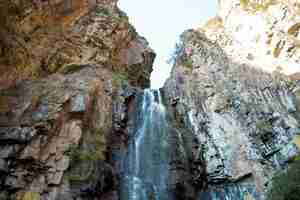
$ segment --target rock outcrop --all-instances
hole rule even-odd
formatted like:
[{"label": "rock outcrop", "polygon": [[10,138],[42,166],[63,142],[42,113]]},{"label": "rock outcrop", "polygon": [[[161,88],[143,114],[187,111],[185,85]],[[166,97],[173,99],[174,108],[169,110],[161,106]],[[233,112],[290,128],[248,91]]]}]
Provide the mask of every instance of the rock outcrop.
[{"label": "rock outcrop", "polygon": [[280,71],[287,75],[291,75],[299,72],[300,59],[300,6],[299,1],[295,0],[233,0],[220,0],[218,16],[208,21],[202,30],[206,33],[207,37],[214,41],[218,41],[218,43],[230,58],[236,62],[249,64],[262,69],[267,72]]},{"label": "rock outcrop", "polygon": [[149,79],[155,55],[144,38],[138,35],[133,27],[129,24],[127,16],[117,8],[117,0],[62,0],[58,1],[29,1],[17,22],[19,27],[18,38],[23,45],[15,48],[25,48],[26,54],[22,51],[16,51],[16,62],[1,61],[0,92],[0,199],[41,200],[102,199],[118,199],[118,175],[111,157],[111,152],[114,147],[118,148],[126,143],[126,132],[122,129],[126,123],[127,107],[131,96],[138,90],[150,86]]},{"label": "rock outcrop", "polygon": [[[171,121],[178,130],[182,138],[182,148],[189,163],[188,167],[173,166],[175,171],[184,171],[185,175],[178,179],[178,184],[188,191],[191,186],[196,189],[197,193],[193,199],[233,199],[237,200],[252,199],[264,199],[272,177],[276,171],[284,169],[298,155],[299,131],[299,86],[296,81],[291,79],[282,73],[297,72],[299,65],[299,57],[297,43],[299,34],[296,22],[300,18],[292,1],[267,1],[224,1],[220,1],[220,16],[213,19],[202,29],[185,31],[181,37],[181,43],[176,51],[175,62],[171,75],[164,86],[163,90]],[[281,66],[281,70],[276,70],[277,66]]]}]

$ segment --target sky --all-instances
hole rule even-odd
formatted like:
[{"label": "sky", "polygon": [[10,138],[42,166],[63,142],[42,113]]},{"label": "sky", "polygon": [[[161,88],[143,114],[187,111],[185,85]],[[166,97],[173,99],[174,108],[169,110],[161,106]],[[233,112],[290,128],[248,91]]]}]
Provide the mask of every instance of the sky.
[{"label": "sky", "polygon": [[147,39],[152,49],[156,52],[157,56],[154,65],[154,69],[151,75],[151,88],[156,89],[162,87],[165,81],[169,76],[172,66],[167,64],[167,60],[171,57],[171,55],[174,50],[175,44],[179,41],[179,37],[182,32],[187,29],[200,27],[202,25],[210,18],[216,15],[217,9],[217,0],[135,0],[119,0],[119,7],[126,12],[129,17],[130,21],[134,26],[139,34]]}]

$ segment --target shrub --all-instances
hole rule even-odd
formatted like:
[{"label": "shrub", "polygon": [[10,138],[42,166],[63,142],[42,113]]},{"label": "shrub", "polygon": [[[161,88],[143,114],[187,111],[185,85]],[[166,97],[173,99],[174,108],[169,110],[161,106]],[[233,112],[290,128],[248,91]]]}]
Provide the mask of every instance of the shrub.
[{"label": "shrub", "polygon": [[128,82],[128,75],[126,73],[122,72],[114,72],[112,75],[112,77],[113,85],[117,87],[121,87],[122,85],[126,85]]},{"label": "shrub", "polygon": [[290,165],[286,172],[282,172],[276,175],[272,180],[272,186],[269,191],[267,195],[267,200],[299,200],[300,198],[300,160],[295,158],[295,162],[291,164]]},{"label": "shrub", "polygon": [[97,15],[99,16],[106,15],[110,15],[111,14],[109,9],[107,8],[100,7],[96,7],[96,9],[95,10]]},{"label": "shrub", "polygon": [[[106,148],[106,142],[105,133],[102,129],[98,128],[100,129],[95,129],[90,132],[87,132],[85,136],[86,141],[83,141],[86,143],[85,148],[81,147],[84,145],[76,145],[74,144],[70,145],[67,151],[65,151],[65,155],[69,156],[72,162],[74,163],[83,161],[84,162],[91,161],[104,160],[105,156],[104,152]],[[86,147],[88,146],[89,148]]]}]

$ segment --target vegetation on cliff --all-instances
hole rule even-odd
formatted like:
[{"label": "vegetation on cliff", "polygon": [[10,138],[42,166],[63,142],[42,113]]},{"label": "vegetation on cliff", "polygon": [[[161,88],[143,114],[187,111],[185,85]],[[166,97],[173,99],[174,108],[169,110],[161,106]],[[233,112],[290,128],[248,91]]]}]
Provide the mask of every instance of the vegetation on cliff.
[{"label": "vegetation on cliff", "polygon": [[273,178],[272,187],[269,192],[268,195],[268,200],[299,200],[300,194],[300,160],[298,157],[295,162],[290,165],[286,172],[281,172],[276,176]]}]

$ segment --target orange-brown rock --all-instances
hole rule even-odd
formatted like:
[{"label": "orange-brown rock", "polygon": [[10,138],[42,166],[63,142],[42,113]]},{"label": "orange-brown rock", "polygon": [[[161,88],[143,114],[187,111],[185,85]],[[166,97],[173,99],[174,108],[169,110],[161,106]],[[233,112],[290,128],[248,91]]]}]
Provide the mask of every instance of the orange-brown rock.
[{"label": "orange-brown rock", "polygon": [[[29,2],[16,22],[18,27],[14,33],[21,45],[14,44],[16,49],[11,59],[0,59],[0,175],[1,179],[0,188],[0,197],[5,199],[14,198],[22,199],[35,198],[42,200],[69,200],[79,197],[83,199],[102,199],[117,198],[117,191],[118,180],[110,155],[113,143],[116,147],[123,146],[126,142],[126,131],[124,127],[126,120],[128,95],[134,97],[134,90],[150,86],[150,75],[155,55],[145,39],[138,35],[133,27],[129,24],[127,16],[117,8],[117,0],[65,0],[47,1],[37,0]],[[121,130],[114,130],[121,124]]]}]

